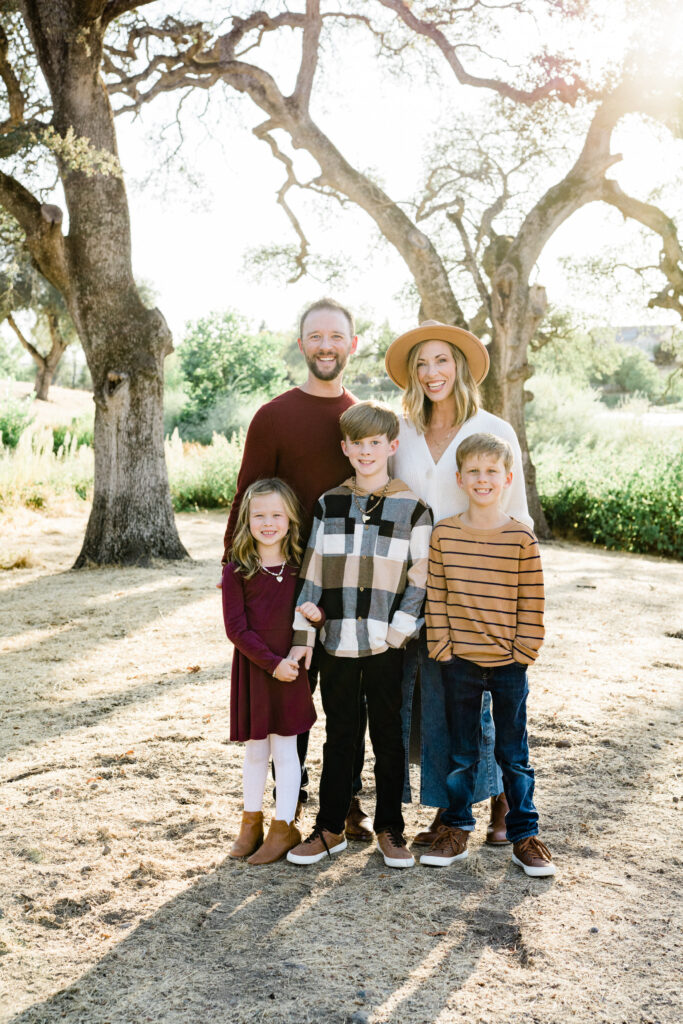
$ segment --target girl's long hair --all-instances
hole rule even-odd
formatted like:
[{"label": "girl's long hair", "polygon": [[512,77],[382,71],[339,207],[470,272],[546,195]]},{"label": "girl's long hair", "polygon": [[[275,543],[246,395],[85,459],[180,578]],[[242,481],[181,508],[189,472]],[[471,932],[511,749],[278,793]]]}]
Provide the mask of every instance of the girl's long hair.
[{"label": "girl's long hair", "polygon": [[289,520],[289,529],[282,543],[283,556],[287,564],[299,566],[302,555],[301,535],[302,513],[300,503],[288,484],[278,478],[270,478],[256,481],[246,489],[240,507],[230,552],[230,557],[236,564],[247,580],[252,577],[260,570],[261,562],[254,539],[249,528],[249,511],[252,498],[274,493],[281,497]]},{"label": "girl's long hair", "polygon": [[[403,395],[402,406],[405,417],[420,433],[424,434],[430,420],[433,403],[424,392],[418,378],[417,366],[420,350],[426,341],[416,345],[410,350],[407,361],[408,383]],[[455,425],[460,425],[470,418],[480,409],[480,397],[478,387],[472,377],[466,358],[458,348],[449,342],[444,341],[452,353],[455,362],[456,370],[453,394],[455,401]]]}]

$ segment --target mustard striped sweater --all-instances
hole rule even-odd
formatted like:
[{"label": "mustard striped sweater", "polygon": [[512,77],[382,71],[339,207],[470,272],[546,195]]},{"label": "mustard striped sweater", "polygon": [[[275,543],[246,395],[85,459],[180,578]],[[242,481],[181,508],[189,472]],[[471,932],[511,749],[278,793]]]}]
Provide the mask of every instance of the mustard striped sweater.
[{"label": "mustard striped sweater", "polygon": [[537,541],[532,531],[514,518],[496,530],[478,530],[462,525],[459,515],[440,521],[434,529],[431,537],[427,590],[426,619],[429,656],[438,661],[447,661],[454,655],[487,666],[510,664],[515,661],[530,665],[536,658],[544,637],[543,617],[544,601],[543,575]]}]

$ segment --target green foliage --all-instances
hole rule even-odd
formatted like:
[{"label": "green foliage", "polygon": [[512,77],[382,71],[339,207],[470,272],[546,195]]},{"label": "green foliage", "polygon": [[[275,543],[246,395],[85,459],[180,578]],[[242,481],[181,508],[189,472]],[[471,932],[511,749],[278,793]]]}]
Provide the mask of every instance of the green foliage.
[{"label": "green foliage", "polygon": [[534,400],[527,410],[527,431],[536,468],[539,495],[551,529],[558,533],[611,548],[683,558],[683,431],[675,426],[667,430],[667,413],[660,413],[660,425],[648,427],[642,418],[649,405],[645,399],[635,400],[614,412],[607,412],[596,391],[580,388],[567,376],[543,375],[533,379]]},{"label": "green foliage", "polygon": [[541,502],[552,530],[613,549],[656,554],[683,560],[683,445],[674,442],[659,446],[642,446],[626,458],[623,447],[612,445],[596,450],[585,444],[574,450],[555,450],[552,469],[545,459],[539,460],[539,489]]},{"label": "green foliage", "polygon": [[33,427],[23,432],[15,449],[0,449],[0,510],[12,506],[25,506],[35,508],[47,508],[55,497],[78,497],[84,499],[92,497],[92,488],[94,461],[93,450],[84,444],[78,448],[75,442],[62,450],[58,457],[53,451],[53,431],[48,427],[39,428]]},{"label": "green foliage", "polygon": [[220,434],[227,438],[240,431],[246,431],[256,409],[271,396],[257,393],[249,396],[237,395],[226,395],[199,414],[188,416],[186,405],[182,407],[176,421],[172,423],[170,413],[168,419],[169,429],[165,430],[167,435],[177,428],[181,438],[185,441],[197,442],[202,445],[210,445],[214,434]]},{"label": "green foliage", "polygon": [[173,435],[166,443],[166,454],[173,506],[176,511],[190,510],[198,508],[229,507],[235,493],[245,436],[240,434],[229,440],[218,434],[214,435],[210,446],[206,447],[182,442],[176,430]]},{"label": "green foliage", "polygon": [[545,319],[532,348],[530,359],[538,373],[545,374],[556,374],[569,380],[574,387],[599,389],[604,400],[611,405],[617,404],[624,395],[643,395],[651,402],[676,400],[678,396],[675,379],[667,389],[667,379],[658,372],[657,368],[644,351],[636,346],[616,343],[613,329],[581,330],[569,311],[552,308],[546,323]]},{"label": "green foliage", "polygon": [[555,310],[555,319],[545,332],[542,346],[531,353],[530,359],[538,373],[555,373],[568,378],[575,385],[581,387],[602,387],[620,366],[620,350],[625,346],[617,345],[612,332],[595,330],[590,333],[563,328],[563,314]]},{"label": "green foliage", "polygon": [[610,378],[605,383],[614,387],[619,392],[644,394],[649,400],[654,401],[658,398],[662,390],[662,381],[656,368],[643,351],[633,346],[617,346],[620,349],[618,363]]},{"label": "green foliage", "polygon": [[12,449],[16,448],[23,432],[34,419],[29,410],[27,400],[20,401],[8,395],[0,403],[0,443],[6,447]]},{"label": "green foliage", "polygon": [[179,355],[189,397],[188,418],[200,414],[225,396],[249,395],[257,391],[271,397],[282,389],[286,379],[279,343],[270,335],[264,332],[254,336],[249,330],[247,322],[237,313],[229,311],[224,313],[214,313],[191,324],[179,350]]},{"label": "green foliage", "polygon": [[578,444],[587,436],[596,436],[599,429],[600,416],[606,414],[598,392],[588,387],[581,387],[570,375],[542,373],[533,376],[528,383],[534,398],[526,407],[527,434],[530,448],[535,454],[537,449],[548,442],[554,441],[567,446]]},{"label": "green foliage", "polygon": [[53,450],[55,454],[59,454],[60,448],[63,452],[75,445],[76,449],[82,445],[93,447],[93,425],[91,417],[72,418],[70,424],[60,424],[52,427],[53,439]]}]

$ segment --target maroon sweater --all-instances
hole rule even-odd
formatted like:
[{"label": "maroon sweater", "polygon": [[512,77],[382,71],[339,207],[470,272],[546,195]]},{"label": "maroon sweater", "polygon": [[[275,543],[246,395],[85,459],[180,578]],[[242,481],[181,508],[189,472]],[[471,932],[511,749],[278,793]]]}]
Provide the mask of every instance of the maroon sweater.
[{"label": "maroon sweater", "polygon": [[342,483],[349,476],[349,464],[341,449],[341,434],[338,421],[341,414],[358,401],[346,388],[340,397],[329,398],[310,395],[297,388],[293,388],[262,406],[255,414],[247,432],[243,457],[225,534],[224,565],[229,561],[229,552],[243,495],[249,485],[260,478],[279,477],[290,485],[301,503],[304,514],[302,541],[304,546],[310,531],[315,503],[322,493]]}]

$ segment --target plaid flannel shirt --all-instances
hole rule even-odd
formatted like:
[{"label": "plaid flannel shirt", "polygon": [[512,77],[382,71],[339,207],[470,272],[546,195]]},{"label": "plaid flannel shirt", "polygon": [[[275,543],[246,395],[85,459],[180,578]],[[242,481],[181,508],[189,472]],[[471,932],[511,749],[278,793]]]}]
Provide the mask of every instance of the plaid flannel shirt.
[{"label": "plaid flannel shirt", "polygon": [[[383,652],[389,647],[402,648],[410,638],[418,634],[423,622],[422,611],[425,596],[432,517],[429,507],[412,493],[401,480],[392,480],[384,497],[370,513],[366,524],[353,497],[354,482],[352,477],[338,487],[324,493],[316,505],[314,522],[300,572],[301,589],[296,604],[311,601],[325,613],[320,639],[328,654],[341,657],[364,657]],[[299,613],[295,613],[293,645],[311,646],[315,644],[316,629]],[[377,495],[357,495],[362,511],[376,503]]]}]

